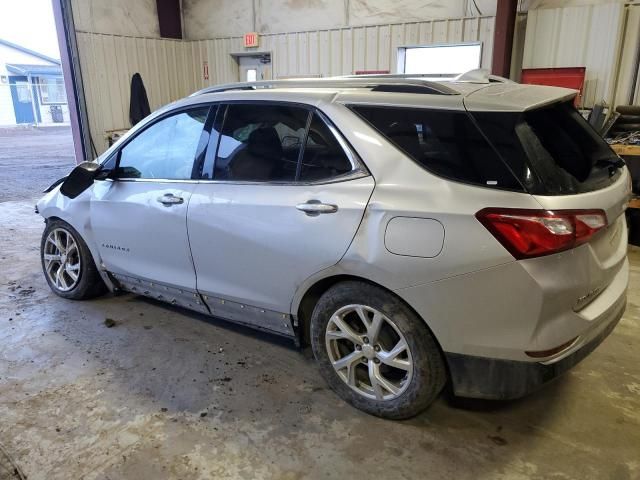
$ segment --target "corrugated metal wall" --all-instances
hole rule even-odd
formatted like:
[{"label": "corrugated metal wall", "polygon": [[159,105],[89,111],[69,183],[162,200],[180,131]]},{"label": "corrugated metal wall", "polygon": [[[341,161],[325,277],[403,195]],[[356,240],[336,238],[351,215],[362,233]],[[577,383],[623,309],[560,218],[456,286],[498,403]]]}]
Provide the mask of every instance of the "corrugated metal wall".
[{"label": "corrugated metal wall", "polygon": [[[105,151],[107,144],[104,135],[106,131],[128,127],[129,82],[133,73],[139,72],[144,80],[152,110],[209,85],[238,81],[238,64],[232,55],[245,52],[241,37],[188,41],[137,38],[78,32],[78,45],[91,131],[98,153]],[[324,76],[351,74],[358,70],[396,70],[398,47],[405,46],[481,41],[483,45],[482,66],[490,69],[493,46],[494,17],[473,17],[422,22],[264,35],[260,38],[259,52],[270,52],[272,56],[272,70],[274,78],[309,75]],[[209,80],[203,78],[203,64],[208,61]]]},{"label": "corrugated metal wall", "polygon": [[131,76],[137,71],[142,75],[152,110],[193,92],[200,84],[196,82],[192,56],[184,54],[191,45],[182,41],[139,38],[85,33],[77,33],[77,39],[86,101],[92,138],[99,153],[105,150],[107,145],[105,132],[109,130],[129,128],[128,114]]},{"label": "corrugated metal wall", "polygon": [[603,99],[612,104],[620,54],[621,36],[625,7],[621,2],[604,4],[550,9],[529,10],[528,16],[524,49],[523,68],[568,67],[586,67],[586,79],[583,100],[583,107],[589,107]]}]

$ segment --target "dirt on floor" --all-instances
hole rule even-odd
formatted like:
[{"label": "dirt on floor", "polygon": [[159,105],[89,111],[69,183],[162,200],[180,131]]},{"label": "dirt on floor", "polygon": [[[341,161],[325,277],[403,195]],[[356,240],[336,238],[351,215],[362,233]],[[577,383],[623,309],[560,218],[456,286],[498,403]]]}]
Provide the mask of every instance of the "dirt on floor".
[{"label": "dirt on floor", "polygon": [[[38,248],[43,222],[33,213],[31,201],[0,203],[0,398],[0,444],[29,480],[162,478],[271,479],[369,478],[388,479],[603,479],[630,480],[640,478],[640,254],[633,250],[628,310],[615,331],[592,355],[564,376],[533,395],[515,402],[461,402],[441,398],[427,411],[410,421],[392,422],[369,416],[343,403],[322,381],[308,352],[301,352],[285,341],[131,295],[107,296],[88,302],[65,301],[50,292],[40,271]],[[0,450],[0,478],[18,479]]]},{"label": "dirt on floor", "polygon": [[68,174],[75,164],[74,152],[71,131],[69,127],[43,127],[39,128],[18,126],[9,128],[0,128],[0,202],[35,198],[39,196],[43,190],[56,180]]}]

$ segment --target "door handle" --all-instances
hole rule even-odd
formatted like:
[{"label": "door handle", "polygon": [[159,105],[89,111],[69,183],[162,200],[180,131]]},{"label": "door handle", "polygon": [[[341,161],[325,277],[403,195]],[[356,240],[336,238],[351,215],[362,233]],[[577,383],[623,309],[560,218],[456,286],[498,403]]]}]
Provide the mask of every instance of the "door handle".
[{"label": "door handle", "polygon": [[309,216],[316,216],[322,214],[336,213],[338,210],[338,206],[336,205],[322,203],[317,200],[310,200],[305,203],[301,203],[296,205],[296,209],[305,212]]},{"label": "door handle", "polygon": [[184,201],[182,197],[176,196],[170,193],[167,193],[162,196],[157,198],[157,201],[168,207],[173,205],[182,204]]}]

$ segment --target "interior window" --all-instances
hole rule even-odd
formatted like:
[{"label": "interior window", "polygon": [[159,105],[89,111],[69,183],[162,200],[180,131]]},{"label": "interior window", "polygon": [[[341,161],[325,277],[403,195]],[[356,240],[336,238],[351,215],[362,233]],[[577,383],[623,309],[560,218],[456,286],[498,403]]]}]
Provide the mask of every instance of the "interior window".
[{"label": "interior window", "polygon": [[353,109],[380,132],[384,136],[424,168],[438,175],[462,182],[481,185],[487,187],[523,191],[522,185],[473,123],[468,114],[464,112],[390,107],[374,107],[354,106]]},{"label": "interior window", "polygon": [[303,108],[279,105],[243,104],[232,104],[227,107],[215,164],[214,178],[218,180],[247,181],[267,181],[286,182],[295,180],[300,152],[304,140],[309,111]]},{"label": "interior window", "polygon": [[302,161],[299,180],[304,182],[315,181],[331,178],[350,172],[353,169],[351,163],[344,150],[334,135],[324,121],[316,114],[314,114],[309,130]]},{"label": "interior window", "polygon": [[171,179],[191,179],[194,159],[209,109],[209,107],[201,107],[164,118],[146,129],[138,135],[121,150],[118,174],[118,178]]}]

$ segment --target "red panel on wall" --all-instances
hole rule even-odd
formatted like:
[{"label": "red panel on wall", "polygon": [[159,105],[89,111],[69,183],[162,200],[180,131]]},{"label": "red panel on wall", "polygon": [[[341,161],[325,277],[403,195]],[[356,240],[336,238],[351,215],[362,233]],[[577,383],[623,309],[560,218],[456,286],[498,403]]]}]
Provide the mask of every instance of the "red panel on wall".
[{"label": "red panel on wall", "polygon": [[561,67],[559,68],[544,68],[522,69],[521,83],[528,84],[555,86],[574,89],[580,91],[579,95],[575,98],[574,103],[577,107],[581,101],[584,83],[586,67]]}]

